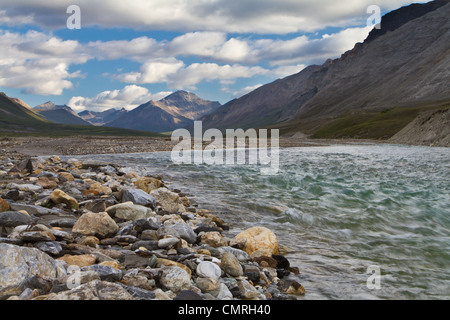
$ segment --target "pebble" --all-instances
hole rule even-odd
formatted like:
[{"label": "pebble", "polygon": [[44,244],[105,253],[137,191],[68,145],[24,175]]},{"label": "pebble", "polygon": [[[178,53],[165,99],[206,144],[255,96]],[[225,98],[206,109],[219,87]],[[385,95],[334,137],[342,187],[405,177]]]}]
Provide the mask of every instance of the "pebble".
[{"label": "pebble", "polygon": [[[0,299],[37,300],[81,300],[101,299],[124,300],[183,300],[292,299],[305,293],[296,276],[299,272],[298,267],[292,267],[282,252],[273,232],[263,227],[249,228],[232,239],[225,236],[229,228],[219,217],[201,208],[181,190],[170,191],[159,178],[141,177],[128,169],[97,161],[62,160],[58,157],[31,159],[34,172],[0,175],[0,248]],[[76,266],[79,288],[68,287]],[[3,162],[0,166],[6,173],[15,164]]]}]

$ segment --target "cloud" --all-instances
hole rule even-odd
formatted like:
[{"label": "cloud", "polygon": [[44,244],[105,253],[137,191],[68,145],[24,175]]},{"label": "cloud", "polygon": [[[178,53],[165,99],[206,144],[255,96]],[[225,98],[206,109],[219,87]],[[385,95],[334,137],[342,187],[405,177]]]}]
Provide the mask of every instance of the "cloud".
[{"label": "cloud", "polygon": [[253,91],[262,86],[264,85],[262,84],[255,84],[257,85],[247,86],[238,90],[233,90],[227,87],[222,88],[222,92],[230,93],[233,98],[239,98]]},{"label": "cloud", "polygon": [[[141,30],[165,30],[183,32],[206,31],[233,33],[284,34],[306,31],[310,32],[323,29],[327,27],[340,27],[360,24],[368,18],[366,11],[369,5],[374,4],[372,0],[344,0],[340,1],[328,0],[242,0],[238,1],[220,0],[151,0],[135,0],[131,1],[115,0],[78,0],[77,4],[81,9],[82,27],[96,26],[105,27],[126,27]],[[66,27],[66,21],[69,16],[66,12],[67,7],[73,4],[73,0],[61,0],[57,2],[48,0],[23,0],[19,2],[15,0],[2,0],[3,18],[0,22],[12,23],[16,19],[50,29],[61,29]],[[413,2],[427,2],[425,1],[397,0],[378,0],[376,4],[384,10],[392,10]]]},{"label": "cloud", "polygon": [[2,48],[0,52],[0,86],[12,88],[22,88],[26,93],[48,95],[58,95],[62,94],[63,90],[71,88],[73,85],[68,79],[82,77],[81,71],[69,72],[69,66],[77,64],[82,64],[89,60],[91,57],[85,53],[83,47],[76,41],[69,40],[65,41],[47,34],[35,31],[29,31],[25,34],[13,33],[0,30],[0,41]]},{"label": "cloud", "polygon": [[91,98],[78,96],[71,98],[67,105],[69,106],[78,112],[85,110],[98,111],[103,111],[112,108],[125,108],[129,110],[136,108],[138,106],[151,100],[160,100],[173,92],[161,92],[153,94],[146,88],[134,85],[129,85],[119,90],[107,91],[102,92]]}]

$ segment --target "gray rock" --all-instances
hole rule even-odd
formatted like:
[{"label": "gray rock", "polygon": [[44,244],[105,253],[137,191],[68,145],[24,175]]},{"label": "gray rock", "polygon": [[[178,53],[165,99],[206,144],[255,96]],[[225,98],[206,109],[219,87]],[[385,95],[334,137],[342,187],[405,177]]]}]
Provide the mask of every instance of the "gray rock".
[{"label": "gray rock", "polygon": [[226,285],[224,283],[220,283],[220,290],[217,296],[218,299],[221,300],[233,300],[233,295]]},{"label": "gray rock", "polygon": [[95,271],[99,276],[101,280],[106,281],[120,281],[122,278],[123,274],[121,270],[118,270],[109,266],[95,264],[95,265],[86,266],[81,268],[81,271]]},{"label": "gray rock", "polygon": [[196,269],[197,275],[200,277],[216,279],[216,280],[220,278],[221,276],[221,271],[220,267],[216,264],[212,262],[206,261],[202,261],[204,262],[199,263]]},{"label": "gray rock", "polygon": [[55,255],[53,256],[59,255],[62,251],[62,247],[60,243],[55,241],[46,241],[44,242],[38,242],[34,244],[35,247],[44,252],[50,255]]},{"label": "gray rock", "polygon": [[144,206],[148,206],[155,210],[156,206],[156,198],[151,195],[140,189],[136,189],[132,188],[133,189],[128,189],[123,192],[122,201],[123,202],[128,202],[130,201],[135,204]]},{"label": "gray rock", "polygon": [[23,283],[29,278],[36,275],[43,278],[57,279],[65,275],[65,269],[51,257],[37,248],[20,247],[15,245],[0,243],[0,299],[8,298],[8,296],[20,294],[23,290]]},{"label": "gray rock", "polygon": [[161,248],[165,249],[176,245],[181,241],[177,238],[164,238],[159,240],[158,243],[159,248]]},{"label": "gray rock", "polygon": [[151,209],[140,205],[136,205],[131,202],[127,202],[119,204],[107,208],[106,211],[109,214],[114,217],[126,220],[130,220],[134,221],[142,219],[148,218],[154,215]]},{"label": "gray rock", "polygon": [[28,214],[37,216],[37,217],[45,215],[57,215],[63,212],[63,211],[56,209],[51,209],[40,206],[31,205],[25,204],[13,203],[9,206],[11,206],[12,210],[17,211],[21,210],[25,210]]},{"label": "gray rock", "polygon": [[152,240],[144,240],[142,241],[138,241],[132,244],[131,250],[136,250],[141,247],[143,247],[151,251],[154,250],[158,250],[159,248],[158,241]]},{"label": "gray rock", "polygon": [[6,187],[6,188],[11,190],[13,189],[21,191],[28,192],[39,193],[43,191],[43,189],[40,185],[28,184],[23,184],[9,183]]},{"label": "gray rock", "polygon": [[48,297],[48,300],[134,300],[133,296],[120,284],[113,283],[97,280],[95,280],[77,287],[71,290],[53,294]]},{"label": "gray rock", "polygon": [[197,235],[190,226],[184,223],[178,223],[171,225],[167,228],[173,229],[177,231],[179,235],[179,237],[187,241],[188,243],[193,244],[197,242]]},{"label": "gray rock", "polygon": [[47,241],[51,241],[55,240],[54,236],[49,232],[41,231],[31,231],[27,232],[23,232],[21,235],[21,239],[25,242],[34,242]]},{"label": "gray rock", "polygon": [[190,275],[184,269],[174,266],[170,267],[166,267],[164,268],[161,276],[160,281],[163,287],[176,293],[189,289],[191,285]]},{"label": "gray rock", "polygon": [[135,221],[134,224],[134,230],[135,230],[139,233],[141,233],[146,230],[157,230],[160,228],[160,224],[154,220],[157,220],[152,218],[151,218],[148,218],[144,219],[140,219]]},{"label": "gray rock", "polygon": [[253,286],[246,280],[242,280],[237,282],[240,290],[240,294],[242,298],[247,299],[254,299],[260,297],[261,295],[257,289]]},{"label": "gray rock", "polygon": [[180,292],[173,300],[181,300],[185,301],[196,300],[204,300],[200,295],[195,292],[191,290],[184,290]]},{"label": "gray rock", "polygon": [[223,254],[225,252],[229,252],[235,255],[237,259],[241,262],[245,262],[249,260],[250,260],[250,258],[248,254],[244,251],[236,248],[230,247],[218,247],[220,248],[216,248]]},{"label": "gray rock", "polygon": [[152,291],[147,290],[137,287],[130,286],[124,285],[122,283],[122,287],[136,300],[153,300],[156,298],[156,294]]},{"label": "gray rock", "polygon": [[221,284],[217,279],[209,278],[202,278],[200,277],[196,279],[196,284],[199,289],[204,293],[208,293],[214,296],[216,298],[219,293],[221,288]]},{"label": "gray rock", "polygon": [[13,211],[6,211],[0,213],[0,226],[7,227],[11,228],[23,225],[28,225],[32,223],[33,223],[33,221],[32,217],[19,212]]}]

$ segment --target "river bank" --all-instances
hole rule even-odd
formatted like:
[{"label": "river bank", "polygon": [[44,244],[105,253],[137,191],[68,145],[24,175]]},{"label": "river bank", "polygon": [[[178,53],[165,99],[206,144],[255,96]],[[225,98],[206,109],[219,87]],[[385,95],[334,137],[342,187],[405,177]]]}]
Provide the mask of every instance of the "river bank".
[{"label": "river bank", "polygon": [[160,176],[141,176],[126,168],[107,162],[70,159],[65,161],[56,156],[21,161],[23,153],[4,154],[0,164],[0,255],[7,258],[0,261],[0,299],[25,300],[89,300],[94,299],[117,300],[239,300],[296,299],[306,292],[296,276],[300,271],[283,256],[287,251],[272,231],[262,226],[250,228],[232,238],[226,237],[230,226],[212,212],[200,208],[180,190],[170,190]]}]

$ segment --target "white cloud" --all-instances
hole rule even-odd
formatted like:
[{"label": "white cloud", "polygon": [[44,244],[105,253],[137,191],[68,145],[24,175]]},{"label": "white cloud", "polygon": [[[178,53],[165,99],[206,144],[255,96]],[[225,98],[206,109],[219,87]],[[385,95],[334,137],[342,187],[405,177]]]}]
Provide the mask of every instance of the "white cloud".
[{"label": "white cloud", "polygon": [[[305,31],[313,31],[323,29],[328,26],[347,26],[365,21],[368,17],[366,11],[369,5],[374,4],[372,0],[344,0],[340,1],[330,0],[242,0],[238,1],[220,0],[151,0],[135,0],[131,1],[115,0],[78,0],[77,5],[81,7],[82,26],[121,27],[129,27],[142,30],[164,30],[188,32],[193,31],[206,31],[234,33],[283,34]],[[53,29],[65,28],[67,19],[66,8],[73,4],[73,0],[61,0],[57,2],[49,0],[20,0],[2,0],[2,10],[11,22],[19,18],[31,17],[32,22],[42,27]],[[425,2],[406,0],[378,0],[376,4],[385,10],[391,10],[413,2]]]},{"label": "white cloud", "polygon": [[129,85],[119,90],[107,91],[102,92],[91,98],[78,96],[71,98],[67,105],[78,112],[85,110],[98,111],[103,111],[112,108],[125,108],[129,110],[136,108],[138,106],[151,100],[160,100],[173,92],[161,92],[153,94],[146,88],[134,85]]},{"label": "white cloud", "polygon": [[257,85],[247,86],[238,90],[233,90],[227,87],[222,88],[222,90],[220,91],[230,93],[233,98],[239,98],[253,91],[262,86],[264,85],[262,84],[255,84]]},{"label": "white cloud", "polygon": [[23,88],[26,93],[48,95],[61,95],[64,89],[72,88],[72,83],[67,79],[72,79],[77,77],[81,77],[81,72],[77,71],[72,73],[69,72],[69,66],[76,64],[82,64],[91,58],[84,51],[82,46],[76,41],[64,41],[58,38],[36,31],[30,31],[24,34],[7,32],[0,31],[0,41],[2,49],[0,52],[0,86],[15,88]]}]

